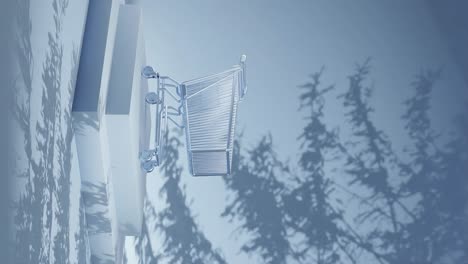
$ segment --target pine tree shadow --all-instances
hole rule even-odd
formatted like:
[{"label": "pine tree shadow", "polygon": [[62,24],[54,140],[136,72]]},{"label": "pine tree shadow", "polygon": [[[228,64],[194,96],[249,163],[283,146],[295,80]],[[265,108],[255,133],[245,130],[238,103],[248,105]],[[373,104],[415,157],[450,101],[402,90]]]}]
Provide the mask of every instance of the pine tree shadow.
[{"label": "pine tree shadow", "polygon": [[413,222],[407,225],[409,235],[408,239],[404,240],[405,258],[416,262],[422,260],[431,262],[442,261],[457,263],[466,262],[468,258],[465,248],[468,244],[468,235],[466,227],[468,202],[468,179],[466,175],[468,150],[467,139],[467,123],[468,117],[465,113],[458,116],[454,121],[454,133],[448,137],[448,143],[442,143],[439,139],[444,135],[435,128],[430,114],[432,97],[432,92],[441,75],[441,71],[426,71],[417,75],[413,83],[414,95],[409,99],[405,101],[406,111],[402,118],[406,125],[406,129],[413,144],[407,151],[411,158],[408,162],[404,163],[403,170],[407,178],[403,186],[405,192],[410,195],[419,197],[414,209],[417,213]]},{"label": "pine tree shadow", "polygon": [[238,228],[239,231],[249,234],[250,238],[246,244],[242,246],[241,251],[250,254],[254,253],[259,254],[265,263],[285,263],[290,250],[290,244],[288,240],[284,217],[285,213],[282,206],[281,194],[285,191],[285,186],[277,179],[286,169],[279,161],[273,149],[273,143],[271,134],[262,138],[258,144],[249,152],[248,160],[240,155],[240,143],[239,138],[235,143],[233,159],[233,174],[224,178],[227,188],[232,192],[234,197],[222,214],[223,217],[228,217],[229,221],[239,220],[241,224]]},{"label": "pine tree shadow", "polygon": [[86,263],[88,260],[87,252],[89,252],[88,248],[89,246],[87,227],[86,218],[83,199],[80,199],[80,203],[79,208],[80,208],[79,215],[79,229],[80,227],[79,233],[75,233],[75,241],[77,241],[77,245],[76,248],[78,252],[77,257],[77,263],[81,264],[82,263]]},{"label": "pine tree shadow", "polygon": [[[14,114],[24,137],[24,149],[27,159],[27,169],[25,173],[27,180],[25,191],[20,197],[15,218],[16,229],[15,254],[16,261],[20,263],[49,262],[52,252],[56,261],[64,263],[68,261],[69,249],[69,220],[71,153],[71,144],[73,135],[70,124],[71,99],[67,102],[63,102],[62,97],[70,97],[75,84],[69,83],[68,90],[63,89],[61,73],[62,69],[63,49],[60,39],[62,21],[68,1],[53,1],[55,27],[55,31],[48,34],[48,48],[42,74],[42,91],[40,117],[36,123],[31,123],[32,77],[32,71],[33,67],[30,37],[32,27],[29,15],[30,1],[20,1],[18,7],[19,12],[18,21],[19,34],[18,39],[19,46],[18,56],[24,89],[17,91],[17,105]],[[77,68],[78,52],[74,51],[72,61],[72,80]],[[55,227],[57,234],[51,233]]]},{"label": "pine tree shadow", "polygon": [[[323,70],[311,75],[312,81],[300,87],[305,90],[300,97],[300,110],[305,110],[306,125],[298,139],[301,143],[299,165],[291,171],[285,170],[274,154],[271,136],[262,138],[257,145],[245,154],[241,154],[239,141],[236,142],[233,164],[234,173],[225,179],[226,186],[233,196],[222,215],[239,224],[238,231],[247,234],[247,243],[241,248],[242,252],[259,256],[264,263],[282,263],[293,260],[325,264],[338,263],[359,263],[363,257],[374,263],[463,263],[467,261],[466,247],[468,243],[468,178],[465,173],[468,169],[468,117],[464,113],[456,122],[454,135],[445,135],[449,143],[440,143],[441,132],[437,132],[432,123],[431,108],[432,92],[441,75],[441,71],[426,71],[416,75],[411,85],[415,93],[402,105],[405,113],[400,120],[412,144],[405,146],[404,155],[394,149],[394,143],[375,122],[374,109],[370,103],[373,95],[373,88],[366,84],[371,70],[370,60],[356,66],[355,72],[348,77],[349,85],[344,93],[334,99],[339,101],[346,112],[346,121],[340,128],[349,132],[342,138],[338,129],[329,129],[326,116],[324,94],[334,89],[333,86],[320,88],[320,80]],[[336,190],[346,197],[347,202],[337,197]],[[339,176],[340,180],[336,181],[333,175]]]},{"label": "pine tree shadow", "polygon": [[[185,193],[185,189],[181,183],[181,176],[184,169],[178,164],[179,160],[179,149],[182,143],[177,136],[171,136],[167,143],[165,160],[157,173],[162,175],[164,182],[159,191],[160,200],[165,208],[157,212],[149,200],[146,200],[145,207],[145,219],[143,232],[141,237],[137,239],[135,246],[136,251],[139,258],[139,263],[157,263],[161,261],[169,263],[226,263],[222,255],[211,243],[200,229],[195,220]],[[155,232],[160,234],[161,247],[155,251],[151,244],[151,234]],[[174,130],[175,134],[180,135],[180,130]]]},{"label": "pine tree shadow", "polygon": [[[401,119],[412,144],[405,146],[406,155],[410,158],[403,159],[393,148],[393,143],[375,123],[372,115],[374,110],[369,103],[373,91],[364,84],[370,70],[370,65],[368,60],[357,67],[356,73],[349,77],[349,89],[342,95],[344,108],[348,110],[347,117],[353,133],[340,147],[346,161],[345,171],[350,180],[349,192],[359,199],[362,207],[356,218],[357,225],[366,227],[362,233],[354,235],[354,240],[357,247],[365,250],[381,263],[435,263],[452,258],[453,263],[467,261],[462,249],[467,246],[466,233],[461,235],[460,230],[464,230],[462,222],[468,216],[462,208],[466,208],[468,180],[459,169],[466,168],[466,161],[461,158],[467,155],[467,150],[452,147],[456,145],[467,146],[462,136],[452,137],[447,147],[440,144],[439,137],[440,133],[433,127],[433,119],[430,114],[433,88],[440,78],[442,71],[426,71],[416,75],[411,85],[414,91],[413,95],[404,102],[405,112]],[[351,189],[362,190],[358,193]]]},{"label": "pine tree shadow", "polygon": [[87,182],[83,182],[82,194],[82,198],[84,203],[85,208],[89,208],[86,211],[86,221],[88,232],[89,234],[108,233],[112,233],[111,227],[111,223],[109,219],[108,203],[107,190],[105,183],[96,184]]},{"label": "pine tree shadow", "polygon": [[144,217],[142,229],[141,234],[135,241],[135,247],[136,253],[138,257],[138,264],[154,264],[159,263],[160,257],[155,255],[155,250],[153,247],[151,239],[152,235],[152,231],[149,228],[149,221],[156,219],[156,214],[155,209],[152,203],[146,198],[144,203]]},{"label": "pine tree shadow", "polygon": [[55,194],[57,207],[55,214],[59,228],[59,230],[54,239],[54,246],[55,261],[63,263],[67,263],[69,256],[69,243],[70,193],[70,178],[72,162],[72,141],[74,136],[74,132],[72,126],[71,109],[75,83],[75,79],[78,68],[78,52],[74,49],[72,57],[71,81],[68,85],[68,104],[65,104],[62,115],[61,130],[56,144],[58,152],[56,157],[59,161],[58,175],[56,173],[56,178],[57,185]]},{"label": "pine tree shadow", "polygon": [[[14,119],[23,133],[24,148],[29,168],[23,173],[19,173],[18,176],[29,178],[30,174],[30,165],[32,157],[30,123],[30,101],[32,86],[32,66],[33,62],[31,44],[31,32],[32,28],[29,14],[30,6],[30,0],[17,1],[16,11],[17,11],[15,23],[17,35],[16,44],[17,49],[16,56],[19,65],[20,75],[15,85],[14,94],[15,101],[13,112]],[[15,260],[19,263],[27,263],[28,261],[30,252],[29,245],[34,238],[29,230],[31,218],[30,198],[24,195],[19,198],[15,214],[15,223],[16,227],[14,248],[15,252]]]},{"label": "pine tree shadow", "polygon": [[99,131],[99,125],[97,119],[95,118],[91,115],[87,113],[80,113],[76,115],[73,115],[73,125],[75,133],[79,135],[82,135],[86,128],[92,128],[97,131],[98,129]]}]

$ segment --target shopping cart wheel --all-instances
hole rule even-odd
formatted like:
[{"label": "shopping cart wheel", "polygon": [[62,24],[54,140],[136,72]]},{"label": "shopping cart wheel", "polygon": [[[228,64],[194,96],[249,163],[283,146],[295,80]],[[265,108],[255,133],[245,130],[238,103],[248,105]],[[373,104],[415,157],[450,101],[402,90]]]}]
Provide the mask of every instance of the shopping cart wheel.
[{"label": "shopping cart wheel", "polygon": [[146,94],[145,99],[146,103],[151,104],[160,104],[161,102],[160,98],[158,96],[155,92],[151,92]]},{"label": "shopping cart wheel", "polygon": [[158,78],[159,76],[159,74],[155,72],[153,68],[150,66],[145,66],[142,71],[141,73],[144,78],[149,79],[154,78]]},{"label": "shopping cart wheel", "polygon": [[145,150],[140,153],[140,160],[144,162],[145,161],[150,161],[155,154],[154,151],[149,150]]},{"label": "shopping cart wheel", "polygon": [[142,167],[145,172],[149,173],[153,171],[156,166],[155,167],[155,162],[151,160],[149,161],[147,161],[142,164]]}]

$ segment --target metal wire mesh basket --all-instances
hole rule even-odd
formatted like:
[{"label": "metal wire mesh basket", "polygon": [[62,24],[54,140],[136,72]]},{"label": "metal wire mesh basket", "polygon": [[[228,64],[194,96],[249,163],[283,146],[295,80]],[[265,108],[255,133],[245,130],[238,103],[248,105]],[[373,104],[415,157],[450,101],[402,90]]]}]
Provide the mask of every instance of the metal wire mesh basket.
[{"label": "metal wire mesh basket", "polygon": [[[146,101],[158,105],[159,113],[156,120],[156,148],[152,153],[156,156],[156,160],[153,164],[159,165],[164,155],[164,139],[162,138],[167,130],[167,120],[177,123],[169,115],[181,115],[186,136],[189,170],[193,176],[200,176],[229,175],[232,171],[232,157],[238,105],[246,93],[246,58],[243,54],[239,64],[226,71],[216,74],[184,82],[180,84],[167,77],[161,77],[151,69],[142,75],[158,79],[158,93],[152,93]],[[178,108],[168,107],[174,111],[170,112],[164,102],[164,93],[167,93],[180,104]],[[177,96],[169,92],[168,87],[176,88]],[[143,156],[147,160],[149,155]],[[170,84],[169,81],[177,85]]]},{"label": "metal wire mesh basket", "polygon": [[242,98],[245,93],[245,64],[235,66],[230,70],[217,74],[185,82],[181,84],[183,96],[184,120],[184,125],[186,133],[189,164],[192,175],[196,176],[223,175],[227,175],[231,173],[232,156],[238,103]]}]

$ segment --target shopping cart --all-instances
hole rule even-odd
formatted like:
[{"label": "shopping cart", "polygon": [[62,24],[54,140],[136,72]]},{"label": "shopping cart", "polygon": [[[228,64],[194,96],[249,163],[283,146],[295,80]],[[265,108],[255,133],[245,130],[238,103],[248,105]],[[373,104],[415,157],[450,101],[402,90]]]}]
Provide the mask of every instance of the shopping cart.
[{"label": "shopping cart", "polygon": [[[232,171],[232,159],[238,104],[243,98],[247,91],[246,78],[246,56],[242,55],[239,64],[226,71],[216,74],[184,82],[180,84],[169,77],[161,76],[150,67],[145,67],[142,73],[143,77],[157,79],[157,90],[146,95],[146,103],[156,104],[155,148],[141,154],[142,168],[150,172],[165,159],[165,146],[168,136],[168,127],[169,121],[182,128],[185,132],[189,166],[189,170],[193,176],[229,175]],[[166,93],[176,105],[176,107],[167,105]],[[174,119],[177,115],[183,119],[181,124]]]}]

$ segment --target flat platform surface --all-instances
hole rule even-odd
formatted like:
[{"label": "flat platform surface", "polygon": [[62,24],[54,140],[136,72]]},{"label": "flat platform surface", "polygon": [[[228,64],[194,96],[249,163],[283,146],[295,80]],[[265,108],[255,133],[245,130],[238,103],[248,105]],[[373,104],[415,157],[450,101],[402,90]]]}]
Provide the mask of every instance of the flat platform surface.
[{"label": "flat platform surface", "polygon": [[144,98],[148,89],[147,80],[141,77],[141,71],[145,64],[145,48],[142,30],[141,10],[136,6],[126,5],[120,7],[117,28],[106,109],[104,118],[107,128],[107,136],[110,160],[110,172],[112,179],[113,198],[116,205],[115,210],[115,215],[118,227],[122,235],[130,235],[135,236],[140,235],[143,218],[143,203],[146,185],[146,175],[140,167],[139,153],[148,147],[149,126],[145,126],[149,121],[149,112]]}]

